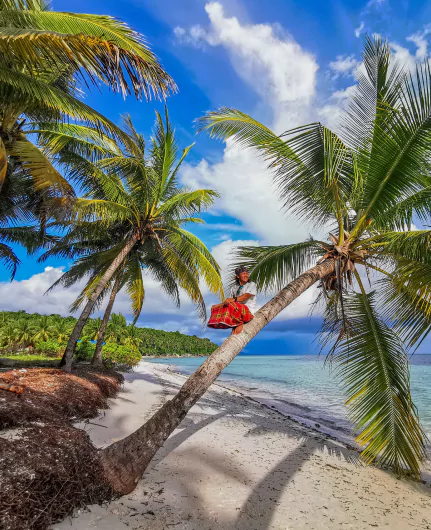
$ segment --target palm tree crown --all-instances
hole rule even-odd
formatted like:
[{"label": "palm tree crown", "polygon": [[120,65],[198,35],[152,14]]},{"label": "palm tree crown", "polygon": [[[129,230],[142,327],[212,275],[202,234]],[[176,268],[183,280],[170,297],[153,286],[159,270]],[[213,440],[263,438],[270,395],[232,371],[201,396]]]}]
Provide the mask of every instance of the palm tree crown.
[{"label": "palm tree crown", "polygon": [[8,242],[28,244],[20,234],[10,231],[4,235],[2,221],[8,203],[18,204],[25,215],[16,217],[16,222],[46,222],[47,214],[63,204],[65,199],[74,197],[75,191],[43,151],[32,142],[32,133],[37,132],[44,122],[63,124],[70,130],[73,126],[69,123],[71,119],[81,123],[95,125],[99,134],[105,131],[127,142],[127,136],[112,122],[84,103],[81,97],[83,88],[104,84],[124,96],[131,92],[138,98],[163,98],[176,89],[175,83],[163,69],[142,36],[120,21],[108,16],[52,11],[44,0],[0,0],[0,230],[0,260],[14,273],[19,261]]},{"label": "palm tree crown", "polygon": [[249,116],[233,109],[223,108],[200,119],[200,128],[217,138],[232,138],[242,146],[254,148],[268,161],[285,207],[314,227],[331,231],[327,240],[309,240],[298,244],[240,249],[239,259],[253,270],[251,276],[261,290],[278,290],[316,263],[333,262],[333,271],[322,278],[320,299],[325,302],[324,321],[320,338],[344,383],[350,413],[360,433],[357,439],[364,448],[363,457],[368,463],[376,459],[400,471],[407,468],[418,476],[420,460],[425,456],[425,438],[411,397],[406,349],[417,346],[431,328],[431,260],[430,256],[431,230],[410,230],[413,219],[428,220],[431,201],[431,70],[428,62],[418,66],[414,75],[392,62],[389,45],[377,37],[367,40],[363,56],[363,69],[339,136],[317,122],[288,131],[279,136]]},{"label": "palm tree crown", "polygon": [[121,276],[120,287],[125,286],[131,299],[135,319],[139,316],[145,295],[141,268],[153,276],[163,289],[178,305],[181,287],[196,305],[201,319],[206,319],[205,305],[200,286],[201,275],[211,292],[223,296],[219,267],[204,244],[185,227],[190,224],[203,222],[199,215],[202,210],[212,205],[217,193],[209,189],[189,190],[182,187],[177,179],[180,166],[192,146],[186,147],[179,158],[175,135],[166,110],[165,123],[158,112],[153,136],[147,156],[144,137],[136,132],[129,117],[124,121],[133,149],[126,146],[122,152],[114,151],[92,161],[81,139],[76,136],[67,144],[59,148],[52,130],[44,136],[45,145],[66,169],[66,173],[74,178],[79,178],[87,190],[83,198],[77,199],[72,213],[66,223],[73,221],[72,227],[59,244],[45,254],[42,259],[55,255],[82,257],[55,283],[67,286],[87,275],[91,275],[83,293],[87,300],[91,300],[91,311],[103,292],[111,286],[117,276]]}]

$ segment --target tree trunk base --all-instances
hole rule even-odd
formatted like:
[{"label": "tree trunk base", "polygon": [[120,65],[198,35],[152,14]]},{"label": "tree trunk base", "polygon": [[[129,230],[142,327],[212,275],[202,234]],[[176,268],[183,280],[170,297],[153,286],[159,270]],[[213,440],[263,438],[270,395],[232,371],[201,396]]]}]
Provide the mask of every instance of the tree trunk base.
[{"label": "tree trunk base", "polygon": [[103,449],[100,453],[100,460],[104,473],[104,477],[114,490],[121,495],[128,494],[133,491],[155,454],[181,422],[194,404],[200,399],[226,366],[240,353],[250,340],[287,306],[318,280],[335,271],[335,261],[327,260],[299,276],[284,288],[278,294],[256,313],[255,318],[244,326],[243,333],[236,335],[232,335],[189,377],[175,397],[166,403],[143,425],[133,433]]}]

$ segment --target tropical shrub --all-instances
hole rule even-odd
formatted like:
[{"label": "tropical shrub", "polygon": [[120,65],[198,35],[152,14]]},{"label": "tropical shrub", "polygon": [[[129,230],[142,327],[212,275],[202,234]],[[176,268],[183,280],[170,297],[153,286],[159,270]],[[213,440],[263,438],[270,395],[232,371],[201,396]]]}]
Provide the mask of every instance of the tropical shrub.
[{"label": "tropical shrub", "polygon": [[35,348],[36,352],[47,356],[58,357],[62,355],[64,351],[64,344],[63,346],[55,340],[51,339],[45,341],[40,341],[36,343]]},{"label": "tropical shrub", "polygon": [[78,361],[91,361],[92,357],[93,357],[95,348],[95,344],[85,340],[78,343],[75,352],[75,360]]},{"label": "tropical shrub", "polygon": [[108,343],[103,346],[102,353],[105,364],[109,367],[119,367],[130,368],[138,364],[142,357],[140,353],[137,349],[128,347],[113,343]]}]

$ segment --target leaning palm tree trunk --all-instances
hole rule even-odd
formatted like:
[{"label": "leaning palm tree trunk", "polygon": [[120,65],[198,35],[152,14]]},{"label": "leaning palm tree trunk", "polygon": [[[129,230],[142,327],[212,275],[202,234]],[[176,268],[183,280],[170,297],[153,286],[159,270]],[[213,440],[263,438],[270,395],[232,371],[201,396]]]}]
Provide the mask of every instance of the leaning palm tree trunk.
[{"label": "leaning palm tree trunk", "polygon": [[90,315],[95,303],[118,268],[140,237],[137,232],[127,243],[125,246],[109,266],[91,295],[71,334],[62,359],[60,365],[65,371],[70,372],[72,367],[72,359],[76,344],[81,334],[83,328]]},{"label": "leaning palm tree trunk", "polygon": [[97,366],[102,366],[102,348],[104,340],[106,330],[110,317],[114,302],[117,294],[120,281],[119,275],[116,279],[112,289],[108,304],[106,308],[102,322],[99,330],[98,335],[95,351],[90,365]]},{"label": "leaning palm tree trunk", "polygon": [[254,336],[260,331],[286,307],[311,286],[320,279],[335,271],[335,264],[334,260],[327,260],[304,273],[290,283],[256,313],[255,318],[244,327],[242,334],[230,336],[201,366],[194,374],[189,377],[176,396],[165,404],[142,426],[136,431],[127,437],[111,445],[102,451],[100,456],[106,479],[117,493],[124,495],[129,493],[133,490],[150,462],[158,450],[184,418],[190,409],[203,395],[225,367],[229,364]]}]

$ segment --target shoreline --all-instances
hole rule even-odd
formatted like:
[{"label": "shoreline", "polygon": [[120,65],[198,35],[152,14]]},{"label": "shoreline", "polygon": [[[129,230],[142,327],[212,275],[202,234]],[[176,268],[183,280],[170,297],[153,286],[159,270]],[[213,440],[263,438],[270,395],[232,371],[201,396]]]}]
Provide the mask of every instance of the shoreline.
[{"label": "shoreline", "polygon": [[[365,467],[360,463],[357,451],[349,449],[342,443],[292,420],[270,408],[217,383],[198,402],[160,450],[133,492],[104,506],[90,506],[88,510],[53,526],[53,530],[84,530],[90,528],[108,530],[166,530],[170,528],[193,530],[340,530],[368,530],[372,527],[400,530],[425,530],[431,527],[430,499],[431,489],[417,482],[397,479],[393,474],[374,467]],[[171,371],[165,366],[143,360],[136,371],[125,375],[126,381],[123,391],[111,403],[111,408],[91,425],[84,426],[95,444],[102,447],[132,432],[178,391],[186,376]]]},{"label": "shoreline", "polygon": [[[243,398],[254,402],[267,408],[268,410],[275,411],[291,421],[309,429],[317,433],[325,435],[329,439],[333,441],[342,443],[345,447],[359,452],[360,447],[355,441],[353,435],[350,435],[340,428],[336,427],[332,428],[325,424],[325,420],[320,420],[320,424],[313,419],[306,416],[302,416],[295,411],[293,412],[280,406],[281,400],[274,398],[266,398],[250,389],[232,384],[224,383],[216,381],[213,385],[236,393]],[[166,370],[181,377],[186,380],[189,376],[174,369],[169,365],[161,365],[166,367]],[[301,405],[283,400],[284,404],[293,409],[301,409]]]},{"label": "shoreline", "polygon": [[[352,450],[360,451],[360,445],[356,443],[354,434],[346,427],[337,422],[337,418],[332,419],[329,417],[322,418],[310,415],[303,414],[303,411],[311,410],[307,405],[303,405],[273,396],[264,396],[257,386],[250,388],[233,383],[226,382],[219,379],[213,385],[233,391],[245,398],[256,402],[264,406],[270,410],[274,410],[291,421],[301,425],[326,436],[333,441],[340,442]],[[185,380],[189,375],[175,369],[174,360],[173,365],[153,363],[149,362],[166,368],[169,372],[177,375]],[[427,463],[431,466],[431,443],[427,445],[428,455]],[[431,483],[431,472],[430,476],[427,480]],[[168,359],[171,357],[167,356],[162,359]]]}]

